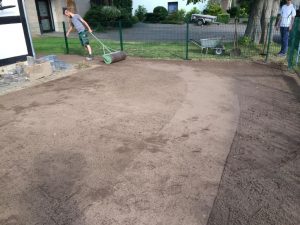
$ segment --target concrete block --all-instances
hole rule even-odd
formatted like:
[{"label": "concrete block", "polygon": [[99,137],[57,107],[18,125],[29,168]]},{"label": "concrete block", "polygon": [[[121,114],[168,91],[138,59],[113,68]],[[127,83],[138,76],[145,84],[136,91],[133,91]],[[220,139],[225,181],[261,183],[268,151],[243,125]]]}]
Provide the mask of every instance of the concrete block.
[{"label": "concrete block", "polygon": [[48,76],[52,74],[53,72],[52,67],[50,62],[42,62],[44,63],[37,64],[31,65],[33,66],[28,66],[24,68],[25,72],[29,75],[29,79],[32,80],[40,79],[40,78]]}]

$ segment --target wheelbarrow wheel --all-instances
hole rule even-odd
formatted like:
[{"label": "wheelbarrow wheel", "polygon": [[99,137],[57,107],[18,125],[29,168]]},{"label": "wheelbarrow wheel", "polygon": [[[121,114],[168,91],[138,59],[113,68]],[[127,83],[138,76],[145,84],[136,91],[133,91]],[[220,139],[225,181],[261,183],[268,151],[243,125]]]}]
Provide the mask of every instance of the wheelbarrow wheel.
[{"label": "wheelbarrow wheel", "polygon": [[216,48],[215,51],[216,56],[217,55],[221,55],[223,53],[223,49],[221,48]]}]

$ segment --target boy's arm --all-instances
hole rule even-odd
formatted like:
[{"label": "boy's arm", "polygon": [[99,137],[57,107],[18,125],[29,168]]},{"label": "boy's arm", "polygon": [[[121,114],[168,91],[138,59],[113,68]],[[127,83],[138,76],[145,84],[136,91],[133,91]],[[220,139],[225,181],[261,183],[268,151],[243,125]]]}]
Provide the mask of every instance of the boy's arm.
[{"label": "boy's arm", "polygon": [[72,24],[70,22],[69,24],[69,28],[66,34],[67,38],[68,37],[70,33],[73,29],[74,28]]},{"label": "boy's arm", "polygon": [[92,30],[86,21],[82,18],[80,18],[80,21],[87,27],[89,32],[92,33]]},{"label": "boy's arm", "polygon": [[277,31],[278,30],[280,26],[281,22],[281,16],[279,16],[276,26]]}]

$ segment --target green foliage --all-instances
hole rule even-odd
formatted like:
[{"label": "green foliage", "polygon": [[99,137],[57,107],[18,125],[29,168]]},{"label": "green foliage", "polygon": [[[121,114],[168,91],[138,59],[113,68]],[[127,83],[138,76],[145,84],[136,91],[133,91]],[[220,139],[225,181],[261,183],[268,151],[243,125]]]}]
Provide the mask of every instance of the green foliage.
[{"label": "green foliage", "polygon": [[102,14],[106,21],[114,21],[121,16],[121,11],[115,7],[113,6],[103,6],[101,10],[101,14]]},{"label": "green foliage", "polygon": [[191,15],[194,14],[199,14],[200,12],[201,11],[197,8],[195,7],[194,6],[191,10],[186,13],[185,17],[185,21],[190,21],[191,19]]},{"label": "green foliage", "polygon": [[194,4],[201,2],[205,2],[207,0],[187,0],[187,4],[193,3]]},{"label": "green foliage", "polygon": [[239,17],[239,8],[237,7],[233,7],[228,10],[227,11],[230,15],[231,18],[234,18]]},{"label": "green foliage", "polygon": [[156,17],[154,13],[146,13],[145,19],[144,22],[153,23],[159,23],[160,22],[158,18]]},{"label": "green foliage", "polygon": [[[241,11],[242,9],[244,10],[246,15],[247,15],[246,17],[250,14],[251,6],[251,4],[254,2],[251,0],[240,0],[240,7]],[[243,17],[242,14],[244,13],[240,13],[241,15],[241,17]]]},{"label": "green foliage", "polygon": [[127,9],[123,8],[121,8],[120,11],[121,11],[121,15],[119,19],[122,21],[122,26],[125,27],[132,27],[133,23],[133,22],[132,18],[131,13],[129,13]]},{"label": "green foliage", "polygon": [[137,9],[135,11],[135,16],[137,16],[139,20],[139,21],[143,21],[145,19],[147,11],[145,7],[141,5],[139,5]]},{"label": "green foliage", "polygon": [[178,10],[178,11],[168,15],[165,20],[162,21],[162,23],[167,24],[183,24],[185,19],[185,15],[186,13],[184,9],[180,9],[182,10]]},{"label": "green foliage", "polygon": [[249,9],[242,7],[233,7],[230,9],[226,11],[229,13],[231,18],[244,18],[248,17],[248,12],[247,10]]},{"label": "green foliage", "polygon": [[207,8],[202,12],[205,14],[216,16],[223,13],[223,11],[220,4],[216,3],[212,3],[210,2],[207,6]]},{"label": "green foliage", "polygon": [[229,22],[230,18],[230,14],[226,13],[222,13],[224,14],[220,14],[217,16],[217,20],[218,22],[227,24]]},{"label": "green foliage", "polygon": [[154,8],[153,12],[155,17],[157,17],[159,21],[163,21],[168,16],[168,12],[166,8],[162,6],[158,6]]},{"label": "green foliage", "polygon": [[133,4],[132,0],[114,0],[113,3],[113,5],[119,9],[125,9],[130,16],[132,16],[132,8]]},{"label": "green foliage", "polygon": [[246,36],[241,37],[239,40],[238,39],[240,45],[244,46],[248,46],[252,44],[253,44],[253,42],[251,38],[252,37]]},{"label": "green foliage", "polygon": [[88,11],[84,17],[85,20],[89,23],[93,30],[98,31],[100,31],[104,30],[104,27],[117,26],[118,26],[117,20],[121,20],[122,22],[122,26],[125,27],[130,27],[136,22],[136,18],[132,18],[131,13],[128,12],[128,10],[123,8],[119,9],[113,6],[96,6],[98,7],[93,7]]},{"label": "green foliage", "polygon": [[101,21],[104,19],[103,14],[101,12],[102,7],[100,6],[95,6],[97,7],[93,7],[85,14],[84,18],[94,30],[98,31],[100,29],[101,31],[102,26],[100,22]]},{"label": "green foliage", "polygon": [[248,11],[250,10],[246,8],[242,8],[241,6],[239,13],[239,17],[241,18],[245,18],[249,16]]},{"label": "green foliage", "polygon": [[139,22],[140,21],[138,17],[137,16],[133,16],[131,17],[132,23],[133,24],[135,24]]}]

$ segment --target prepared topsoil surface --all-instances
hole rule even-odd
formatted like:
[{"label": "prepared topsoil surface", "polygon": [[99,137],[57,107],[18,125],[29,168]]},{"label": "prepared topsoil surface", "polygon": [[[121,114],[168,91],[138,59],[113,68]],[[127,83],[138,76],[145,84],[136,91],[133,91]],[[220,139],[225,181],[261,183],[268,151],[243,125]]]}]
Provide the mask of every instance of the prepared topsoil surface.
[{"label": "prepared topsoil surface", "polygon": [[112,65],[103,65],[37,86],[0,96],[0,224],[7,225],[201,225],[266,225],[300,225],[300,155],[300,99],[299,80],[297,76],[288,74],[276,67],[244,62],[193,62],[128,59]]}]

